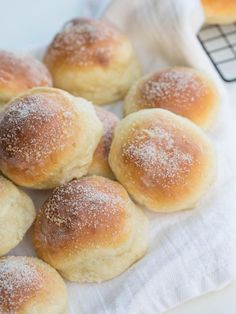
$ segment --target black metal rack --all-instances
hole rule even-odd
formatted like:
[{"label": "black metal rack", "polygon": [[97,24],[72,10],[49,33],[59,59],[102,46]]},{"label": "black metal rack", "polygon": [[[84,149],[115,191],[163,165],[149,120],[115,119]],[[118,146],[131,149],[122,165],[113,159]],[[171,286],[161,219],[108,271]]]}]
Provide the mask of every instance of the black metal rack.
[{"label": "black metal rack", "polygon": [[214,66],[224,81],[229,82],[236,81],[236,22],[235,24],[225,25],[208,25],[202,28],[198,35],[198,38],[203,48],[209,57]]}]

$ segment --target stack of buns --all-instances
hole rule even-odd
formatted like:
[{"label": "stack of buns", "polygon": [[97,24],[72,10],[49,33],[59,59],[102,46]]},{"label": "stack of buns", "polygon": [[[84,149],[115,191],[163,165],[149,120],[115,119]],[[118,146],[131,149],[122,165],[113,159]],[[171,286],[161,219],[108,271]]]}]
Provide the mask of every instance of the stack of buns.
[{"label": "stack of buns", "polygon": [[[33,245],[38,258],[26,257],[1,257],[0,262],[0,313],[67,313],[67,296],[64,282],[54,268],[66,279],[78,282],[99,282],[111,279],[123,272],[144,255],[148,247],[148,220],[141,206],[156,212],[167,213],[194,208],[213,183],[216,176],[216,154],[212,143],[204,131],[213,124],[219,105],[219,96],[213,82],[204,74],[191,68],[175,67],[166,69],[141,77],[140,66],[129,40],[115,28],[102,22],[89,19],[74,19],[66,24],[56,36],[46,51],[43,60],[45,65],[30,57],[17,56],[5,51],[0,53],[0,101],[2,105],[0,116],[0,170],[3,174],[0,178],[1,207],[0,212],[0,255],[4,255],[17,245],[35,220],[32,232]],[[34,206],[30,198],[14,184],[33,189],[53,189],[36,216]],[[125,118],[120,121],[114,114],[96,106],[122,100],[125,96],[124,108]]]}]

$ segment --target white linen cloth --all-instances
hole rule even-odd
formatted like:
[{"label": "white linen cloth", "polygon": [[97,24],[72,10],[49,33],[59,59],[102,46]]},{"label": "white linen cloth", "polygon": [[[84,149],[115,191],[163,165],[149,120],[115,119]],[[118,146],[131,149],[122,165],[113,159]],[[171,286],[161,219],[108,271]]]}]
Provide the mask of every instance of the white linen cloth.
[{"label": "white linen cloth", "polygon": [[[194,210],[166,215],[147,212],[150,222],[150,246],[146,256],[117,278],[100,284],[85,284],[67,283],[69,294],[69,313],[98,314],[124,314],[143,314],[161,313],[185,301],[210,291],[223,287],[236,277],[236,208],[235,204],[236,182],[236,164],[234,160],[236,127],[231,109],[224,91],[223,85],[218,78],[201,48],[195,34],[203,23],[203,15],[199,0],[131,0],[127,1],[115,0],[108,7],[103,18],[109,20],[128,34],[138,53],[144,68],[145,73],[170,65],[186,65],[201,69],[210,73],[217,82],[223,98],[218,120],[213,129],[209,134],[215,143],[218,156],[218,177],[214,186]],[[35,255],[31,245],[29,232],[23,242],[10,253],[20,255]],[[29,191],[38,208],[47,194],[43,191]],[[119,113],[119,105],[108,108]]]}]

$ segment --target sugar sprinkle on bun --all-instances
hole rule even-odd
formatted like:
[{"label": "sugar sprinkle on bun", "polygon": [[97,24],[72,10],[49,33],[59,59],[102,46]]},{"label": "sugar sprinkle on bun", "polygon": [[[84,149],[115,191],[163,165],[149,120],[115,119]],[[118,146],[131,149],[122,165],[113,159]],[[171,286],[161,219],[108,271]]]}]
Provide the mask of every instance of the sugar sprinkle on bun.
[{"label": "sugar sprinkle on bun", "polygon": [[34,227],[33,242],[37,255],[57,269],[66,278],[72,281],[87,282],[101,281],[110,279],[118,275],[128,268],[134,262],[144,255],[147,247],[147,219],[141,210],[132,202],[124,188],[118,183],[109,179],[97,176],[90,176],[78,180],[74,180],[67,184],[56,188],[40,210]]},{"label": "sugar sprinkle on bun", "polygon": [[29,89],[36,87],[52,87],[52,79],[50,74],[45,65],[36,59],[30,56],[20,55],[15,54],[7,51],[0,51],[0,104],[5,104],[14,97],[15,97]]},{"label": "sugar sprinkle on bun", "polygon": [[0,312],[5,314],[18,313],[36,313],[59,314],[67,314],[67,294],[65,285],[62,279],[54,269],[39,259],[31,257],[13,256],[0,258]]},{"label": "sugar sprinkle on bun", "polygon": [[23,186],[34,188],[51,188],[68,181],[75,177],[79,177],[86,174],[92,161],[93,154],[102,135],[102,125],[98,118],[92,105],[84,99],[72,96],[68,93],[58,89],[52,88],[35,88],[16,98],[10,102],[0,117],[0,168],[3,173],[16,183]]},{"label": "sugar sprinkle on bun", "polygon": [[219,104],[219,97],[217,89],[213,82],[204,74],[194,69],[179,67],[173,67],[146,76],[137,81],[132,87],[126,97],[124,110],[126,115],[142,109],[155,108],[159,108],[168,110],[185,117],[191,120],[204,129],[210,128],[215,118]]},{"label": "sugar sprinkle on bun", "polygon": [[117,30],[104,22],[86,18],[79,18],[68,22],[60,32],[56,36],[48,48],[44,57],[44,61],[50,70],[53,77],[55,87],[66,90],[75,95],[83,97],[91,101],[97,105],[101,105],[113,102],[124,97],[133,81],[137,79],[140,75],[140,67],[129,40]]},{"label": "sugar sprinkle on bun", "polygon": [[211,143],[203,131],[187,119],[176,115],[166,110],[160,109],[146,109],[129,115],[121,121],[116,129],[109,156],[109,163],[116,177],[136,201],[154,211],[163,212],[170,212],[192,208],[203,194],[207,191],[215,178],[216,166],[215,153]]}]

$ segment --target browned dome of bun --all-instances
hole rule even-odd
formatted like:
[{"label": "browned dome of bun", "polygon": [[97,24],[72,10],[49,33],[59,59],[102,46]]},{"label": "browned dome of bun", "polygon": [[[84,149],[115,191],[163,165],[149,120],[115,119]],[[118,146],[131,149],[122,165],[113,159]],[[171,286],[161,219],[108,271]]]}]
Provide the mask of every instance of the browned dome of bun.
[{"label": "browned dome of bun", "polygon": [[89,248],[102,246],[109,247],[116,247],[128,237],[130,230],[126,224],[126,218],[124,198],[127,200],[128,196],[125,190],[117,183],[101,177],[85,177],[79,180],[74,180],[66,184],[55,189],[51,197],[44,204],[37,218],[34,233],[34,243],[37,251],[38,238],[40,241],[40,247],[38,254],[44,247],[49,256],[60,257],[60,250],[56,253],[55,249],[60,248],[69,255],[73,252],[72,247],[80,249],[85,247]]},{"label": "browned dome of bun", "polygon": [[147,242],[147,221],[141,210],[134,205],[124,188],[117,182],[102,177],[94,176],[89,177],[85,177],[79,180],[74,180],[67,184],[56,188],[53,193],[44,204],[37,217],[34,229],[33,242],[37,255],[59,270],[63,276],[72,281],[99,281],[109,279],[119,274],[145,253]]},{"label": "browned dome of bun", "polygon": [[8,314],[17,313],[21,314],[28,313],[67,314],[67,294],[65,285],[62,279],[54,269],[39,259],[31,257],[13,256],[0,258],[0,313]]},{"label": "browned dome of bun", "polygon": [[193,207],[199,199],[209,188],[215,177],[216,167],[215,154],[211,143],[202,130],[187,119],[176,115],[166,110],[160,109],[145,109],[129,115],[121,121],[116,129],[109,156],[109,163],[116,177],[132,196],[137,201],[141,204],[154,211],[164,212],[168,212],[186,209]]},{"label": "browned dome of bun", "polygon": [[86,18],[77,18],[66,23],[61,32],[58,33],[49,47],[45,59],[46,63],[55,62],[60,66],[63,63],[84,67],[90,66],[97,64],[104,66],[108,65],[112,59],[114,52],[112,52],[112,48],[120,44],[120,34],[117,30],[104,22]]},{"label": "browned dome of bun", "polygon": [[60,32],[56,36],[48,48],[44,57],[44,61],[50,70],[53,77],[55,87],[61,88],[68,91],[76,96],[80,96],[92,101],[97,105],[112,102],[121,98],[125,95],[132,82],[140,76],[140,68],[129,40],[117,30],[110,25],[101,21],[85,18],[79,18],[68,22]]},{"label": "browned dome of bun", "polygon": [[146,76],[137,81],[131,88],[126,97],[124,110],[126,115],[142,109],[155,108],[165,109],[190,119],[201,127],[205,129],[209,128],[214,120],[219,104],[219,97],[217,89],[215,85],[206,75],[195,69],[180,67],[172,67]]},{"label": "browned dome of bun", "polygon": [[23,56],[17,55],[7,51],[0,51],[0,104],[8,102],[9,100],[23,92],[34,87],[47,86],[52,86],[52,79],[50,74],[45,65],[36,59],[32,57],[28,56]]},{"label": "browned dome of bun", "polygon": [[119,121],[118,117],[112,113],[106,110],[100,109],[102,108],[95,107],[95,110],[98,117],[102,123],[103,125],[103,134],[101,139],[96,149],[94,154],[92,163],[90,166],[88,174],[91,175],[99,175],[111,178],[114,178],[114,175],[111,170],[108,161],[108,157],[113,137],[114,131],[116,126]]},{"label": "browned dome of bun", "polygon": [[50,188],[70,180],[75,177],[80,177],[86,173],[92,160],[92,156],[101,137],[102,126],[96,115],[92,105],[82,98],[76,98],[65,92],[54,88],[36,88],[31,90],[10,102],[6,108],[2,113],[0,119],[0,168],[2,172],[16,183],[20,185],[35,188]]},{"label": "browned dome of bun", "polygon": [[227,24],[232,23],[236,21],[236,1],[234,0],[202,0],[203,7],[205,12],[206,22],[210,24]]}]

